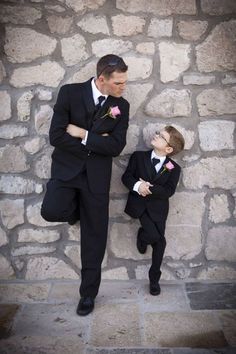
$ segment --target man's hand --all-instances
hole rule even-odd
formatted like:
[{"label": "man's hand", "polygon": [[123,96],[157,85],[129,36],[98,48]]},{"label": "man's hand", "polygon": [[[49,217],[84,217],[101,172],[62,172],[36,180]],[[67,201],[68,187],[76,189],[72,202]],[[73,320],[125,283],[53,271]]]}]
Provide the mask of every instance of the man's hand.
[{"label": "man's hand", "polygon": [[139,180],[142,182],[139,187],[138,191],[140,195],[144,197],[151,194],[153,193],[149,190],[149,186],[150,187],[154,185],[150,184],[150,182],[145,181],[140,178]]},{"label": "man's hand", "polygon": [[75,125],[71,124],[69,124],[66,129],[66,132],[72,136],[72,137],[81,138],[83,140],[85,138],[86,134],[86,130]]}]

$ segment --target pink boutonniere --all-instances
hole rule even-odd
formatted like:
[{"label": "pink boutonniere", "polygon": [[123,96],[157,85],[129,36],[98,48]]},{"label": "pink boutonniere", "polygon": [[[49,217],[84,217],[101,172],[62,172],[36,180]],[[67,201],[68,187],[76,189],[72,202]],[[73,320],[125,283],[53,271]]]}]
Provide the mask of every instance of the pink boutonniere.
[{"label": "pink boutonniere", "polygon": [[103,118],[107,116],[109,116],[111,118],[116,119],[117,115],[120,115],[121,113],[118,106],[114,106],[116,107],[110,107],[105,115],[100,118]]},{"label": "pink boutonniere", "polygon": [[168,163],[164,165],[164,168],[162,172],[161,173],[161,174],[166,171],[171,171],[174,167],[174,166],[170,160]]}]

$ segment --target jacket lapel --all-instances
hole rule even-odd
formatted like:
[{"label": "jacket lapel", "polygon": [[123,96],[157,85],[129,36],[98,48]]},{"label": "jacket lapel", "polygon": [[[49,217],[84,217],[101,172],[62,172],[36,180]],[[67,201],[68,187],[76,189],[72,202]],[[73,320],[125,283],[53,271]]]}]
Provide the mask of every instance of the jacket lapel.
[{"label": "jacket lapel", "polygon": [[95,109],[95,106],[93,96],[91,83],[92,79],[91,79],[87,81],[84,86],[83,95],[84,101],[88,115],[87,114],[88,125],[89,129],[91,126]]},{"label": "jacket lapel", "polygon": [[[158,172],[159,173],[156,173],[154,180],[154,181],[159,178],[162,174],[165,168],[164,166],[169,162],[169,158],[167,156],[161,168]],[[167,170],[165,173],[169,173]]]},{"label": "jacket lapel", "polygon": [[119,116],[115,117],[117,118],[112,118],[108,116],[102,117],[108,112],[109,108],[114,106],[118,105],[116,101],[112,96],[108,96],[108,97],[103,106],[98,110],[93,118],[93,130],[96,129],[102,125],[107,120],[113,120],[119,119]]}]

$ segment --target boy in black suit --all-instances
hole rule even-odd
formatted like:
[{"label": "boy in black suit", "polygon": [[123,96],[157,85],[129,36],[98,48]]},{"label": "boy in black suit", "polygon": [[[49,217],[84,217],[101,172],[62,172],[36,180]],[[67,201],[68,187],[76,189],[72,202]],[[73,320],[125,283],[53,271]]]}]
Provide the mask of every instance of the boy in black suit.
[{"label": "boy in black suit", "polygon": [[141,254],[145,253],[149,244],[152,246],[152,263],[149,271],[150,291],[150,295],[160,295],[160,289],[159,280],[161,276],[160,269],[166,245],[165,235],[165,226],[169,208],[169,199],[175,192],[179,179],[181,169],[179,165],[170,158],[184,149],[184,138],[178,130],[171,126],[167,126],[160,132],[156,132],[151,142],[153,150],[134,152],[131,156],[126,170],[122,177],[122,182],[130,190],[125,210],[128,215],[134,218],[139,218],[141,225],[138,232],[137,239],[137,246],[138,250]]}]

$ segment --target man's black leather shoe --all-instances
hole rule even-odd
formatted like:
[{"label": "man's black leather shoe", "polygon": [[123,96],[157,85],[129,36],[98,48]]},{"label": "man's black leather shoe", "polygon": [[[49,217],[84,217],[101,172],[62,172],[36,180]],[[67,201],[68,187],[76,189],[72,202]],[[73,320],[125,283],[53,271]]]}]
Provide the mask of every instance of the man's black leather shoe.
[{"label": "man's black leather shoe", "polygon": [[92,312],[94,308],[94,299],[90,297],[82,297],[80,300],[76,311],[79,316],[85,316]]},{"label": "man's black leather shoe", "polygon": [[142,228],[140,228],[138,232],[137,239],[137,241],[136,245],[139,252],[139,253],[144,254],[146,253],[147,248],[147,244],[143,242],[140,238],[140,233],[142,232]]},{"label": "man's black leather shoe", "polygon": [[150,283],[150,294],[154,296],[156,296],[160,294],[161,292],[160,285],[157,283],[158,284]]}]

